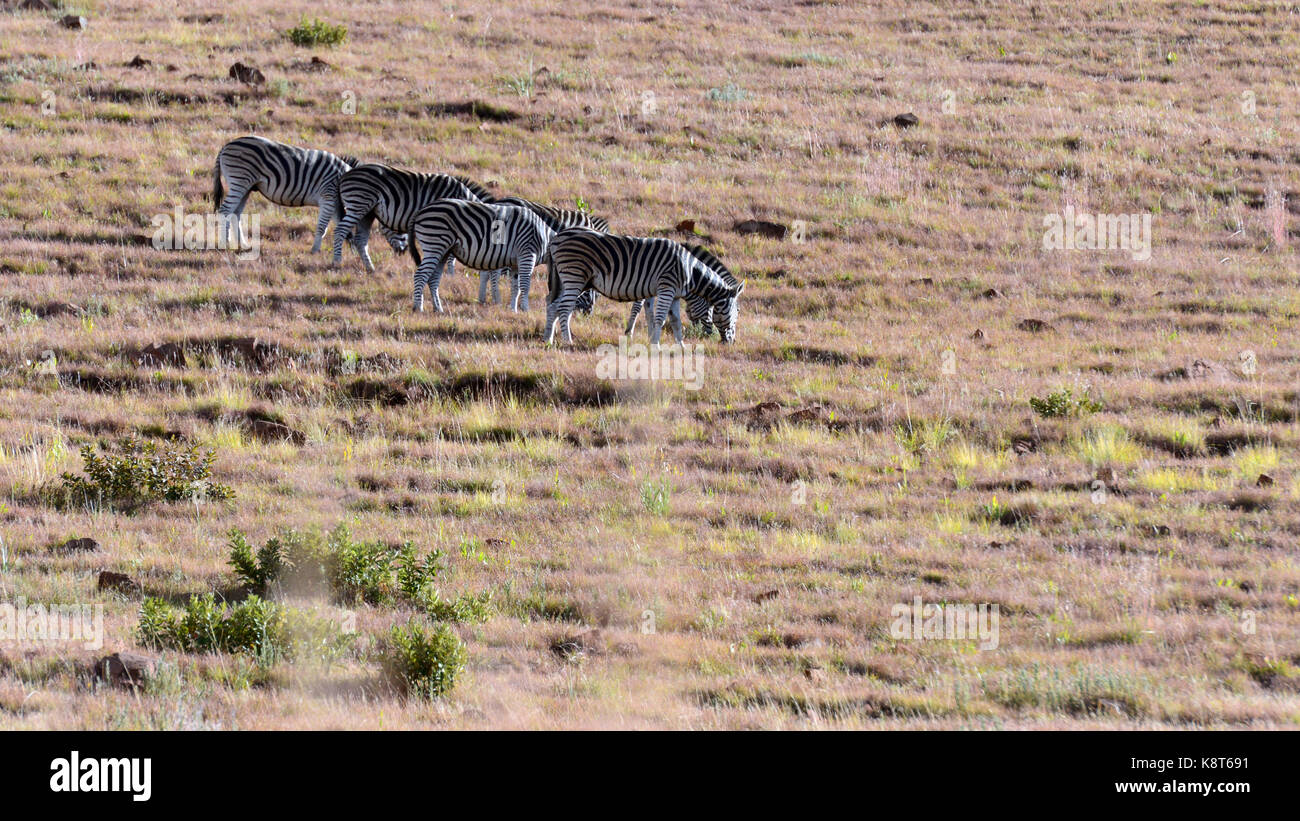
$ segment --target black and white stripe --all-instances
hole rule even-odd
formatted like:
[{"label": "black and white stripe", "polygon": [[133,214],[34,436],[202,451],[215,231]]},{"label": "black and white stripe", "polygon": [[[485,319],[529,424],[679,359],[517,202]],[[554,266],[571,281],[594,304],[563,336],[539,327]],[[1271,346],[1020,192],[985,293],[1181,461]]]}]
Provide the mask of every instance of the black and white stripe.
[{"label": "black and white stripe", "polygon": [[443,174],[426,174],[407,171],[376,163],[366,163],[354,168],[340,178],[338,203],[339,223],[335,233],[334,263],[341,263],[343,240],[349,240],[361,256],[367,272],[374,272],[374,267],[368,252],[369,231],[375,220],[394,234],[388,237],[390,244],[398,254],[405,251],[414,218],[421,209],[434,202],[446,199],[474,201],[492,201],[492,196],[483,188],[470,180]]},{"label": "black and white stripe", "polygon": [[[573,227],[584,227],[608,234],[609,226],[607,220],[584,211],[573,209],[558,209],[518,197],[506,197],[493,200],[495,204],[518,206],[527,208],[537,215],[554,232]],[[494,304],[500,304],[499,278],[503,273],[509,275],[508,268],[480,272],[479,297],[479,304],[485,304],[487,300],[487,289],[490,282],[492,292],[492,300]],[[590,313],[594,303],[594,294],[589,291],[584,293],[577,308],[579,312]],[[516,278],[512,291],[512,305],[517,303],[519,291],[518,281]],[[548,270],[552,268],[548,262]]]},{"label": "black and white stripe", "polygon": [[417,265],[414,278],[413,309],[423,311],[423,292],[427,282],[436,312],[444,311],[439,292],[443,266],[454,258],[469,267],[489,271],[506,268],[516,273],[518,284],[512,306],[515,311],[527,311],[533,267],[545,256],[554,231],[533,210],[521,206],[492,204],[459,200],[443,200],[431,204],[420,210],[412,222],[413,241],[411,251]]},{"label": "black and white stripe", "polygon": [[[652,343],[658,343],[661,330],[675,300],[696,297],[708,302],[723,343],[734,341],[738,298],[744,286],[727,273],[714,270],[680,244],[667,238],[643,238],[604,234],[581,228],[571,228],[557,233],[552,240],[550,252],[558,279],[559,296],[549,304],[545,333],[547,343],[554,339],[555,323],[559,321],[566,343],[572,343],[569,320],[581,291],[588,288],[616,301],[639,301],[656,296],[650,333]],[[680,323],[673,328],[676,341],[682,342]]]},{"label": "black and white stripe", "polygon": [[[226,143],[219,151],[213,168],[213,204],[222,221],[223,240],[236,233],[242,246],[244,242],[239,220],[252,191],[259,191],[270,201],[281,206],[296,207],[316,205],[319,211],[312,252],[319,252],[324,234],[336,213],[338,182],[343,175],[359,162],[352,156],[338,156],[323,150],[303,148],[255,136],[244,136]],[[229,189],[223,189],[223,176]]]},{"label": "black and white stripe", "polygon": [[[712,305],[700,294],[694,294],[686,298],[687,319],[693,324],[697,325],[705,336],[711,336],[714,329],[712,318]],[[718,258],[702,246],[696,245],[686,245],[686,249],[699,261],[727,279],[734,281],[734,276]],[[652,300],[633,301],[624,335],[632,336],[637,319],[643,308],[649,310],[652,306]],[[674,327],[680,324],[680,302],[675,300],[671,307],[670,320]]]}]

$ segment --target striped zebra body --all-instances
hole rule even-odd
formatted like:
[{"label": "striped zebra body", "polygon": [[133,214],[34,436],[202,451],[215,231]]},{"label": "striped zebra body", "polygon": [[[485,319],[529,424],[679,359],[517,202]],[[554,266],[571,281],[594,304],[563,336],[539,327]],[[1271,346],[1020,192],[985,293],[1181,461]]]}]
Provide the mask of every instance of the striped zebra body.
[{"label": "striped zebra body", "polygon": [[[572,228],[559,232],[552,240],[550,253],[558,275],[559,295],[549,304],[545,333],[548,344],[553,340],[557,320],[567,343],[572,343],[569,320],[581,290],[588,288],[616,301],[639,301],[655,297],[653,317],[650,333],[652,343],[658,343],[661,330],[675,300],[698,298],[708,302],[724,344],[734,340],[738,297],[744,286],[727,272],[715,270],[680,244],[666,238],[642,238],[603,234],[586,229]],[[679,322],[673,329],[676,342],[683,341]]]},{"label": "striped zebra body", "polygon": [[[693,324],[697,325],[705,336],[711,336],[714,329],[712,319],[712,305],[699,293],[686,298],[687,319]],[[698,260],[726,278],[734,281],[734,277],[722,262],[708,250],[698,245],[684,246]],[[653,304],[651,300],[633,301],[624,335],[632,336],[638,316],[642,309],[650,310]],[[671,308],[670,320],[675,328],[680,323],[680,303],[675,301]]]},{"label": "striped zebra body", "polygon": [[350,240],[363,260],[367,272],[374,272],[374,266],[368,252],[369,232],[376,218],[389,233],[389,243],[397,253],[405,252],[414,218],[421,209],[434,202],[445,199],[476,201],[489,201],[493,198],[485,189],[469,180],[443,174],[427,174],[405,171],[381,164],[369,163],[357,166],[340,178],[338,202],[339,222],[335,233],[334,264],[341,264],[343,240]]},{"label": "striped zebra body", "polygon": [[[492,201],[497,204],[517,206],[529,209],[545,222],[554,233],[569,227],[582,227],[606,233],[610,230],[606,219],[579,210],[555,208],[517,197],[506,197]],[[490,282],[493,304],[500,304],[499,278],[503,273],[509,275],[509,268],[480,272],[479,305],[485,304],[487,300],[487,290]],[[589,290],[584,292],[575,310],[589,315],[594,307],[594,292]],[[512,292],[512,305],[518,298],[519,288],[516,278]],[[545,260],[549,271],[554,268]]]},{"label": "striped zebra body", "polygon": [[529,208],[458,200],[444,200],[427,205],[415,217],[412,224],[413,242],[410,249],[417,264],[414,281],[413,306],[415,311],[423,311],[423,292],[427,282],[436,311],[444,311],[438,290],[444,265],[454,259],[469,267],[484,270],[508,269],[516,271],[519,284],[512,306],[515,311],[527,311],[532,271],[539,260],[545,256],[554,231]]},{"label": "striped zebra body", "polygon": [[[343,175],[359,162],[353,157],[341,157],[322,150],[302,148],[255,136],[245,136],[226,143],[218,153],[213,170],[213,204],[221,219],[224,239],[237,235],[241,246],[245,243],[239,221],[248,199],[253,191],[259,191],[274,204],[290,207],[317,205],[319,211],[312,252],[319,252],[324,234],[336,213],[338,182]],[[223,190],[222,177],[229,188]]]}]

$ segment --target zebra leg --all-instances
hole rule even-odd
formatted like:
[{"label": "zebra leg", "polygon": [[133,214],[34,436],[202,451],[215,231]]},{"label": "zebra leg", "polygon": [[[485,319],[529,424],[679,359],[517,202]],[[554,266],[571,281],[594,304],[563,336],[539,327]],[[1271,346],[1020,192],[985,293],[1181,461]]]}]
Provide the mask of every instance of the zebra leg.
[{"label": "zebra leg", "polygon": [[333,237],[333,259],[332,264],[337,267],[342,264],[342,252],[344,241],[350,239],[358,219],[354,216],[354,212],[349,212],[340,216],[335,225]]},{"label": "zebra leg", "polygon": [[352,242],[362,260],[367,273],[374,273],[375,267],[368,251],[368,240],[375,218],[373,214],[361,220],[357,225],[352,235]]},{"label": "zebra leg", "polygon": [[631,307],[629,317],[623,334],[629,337],[633,334],[636,322],[644,304],[644,300],[634,300]]},{"label": "zebra leg", "polygon": [[547,307],[547,317],[545,343],[553,344],[556,324],[558,320],[567,345],[572,343],[572,338],[569,327],[569,319],[581,291],[574,287],[565,288],[562,282],[559,286],[561,292],[559,296],[550,302]]},{"label": "zebra leg", "polygon": [[248,195],[248,190],[232,180],[231,185],[218,208],[218,213],[220,217],[219,226],[219,241],[226,243],[228,248],[232,234],[236,234],[236,226],[232,224],[232,215],[237,213],[241,208]]},{"label": "zebra leg", "polygon": [[670,313],[670,321],[676,343],[679,345],[683,345],[683,330],[681,318],[680,299],[674,299],[671,304]]},{"label": "zebra leg", "polygon": [[497,269],[491,272],[492,300],[494,305],[501,305],[500,284],[500,278],[502,274],[502,269]]},{"label": "zebra leg", "polygon": [[320,209],[311,252],[314,254],[320,252],[324,235],[334,214],[334,210],[335,206],[333,200],[322,200],[320,204]]},{"label": "zebra leg", "polygon": [[[438,255],[426,253],[416,268],[414,277],[413,310],[417,312],[423,312],[423,298],[425,287],[432,280],[436,284],[437,274],[435,267],[439,260]],[[437,285],[433,284],[431,289],[435,300],[435,310],[441,310],[437,303]]]},{"label": "zebra leg", "polygon": [[425,260],[421,267],[427,266],[426,278],[429,283],[429,289],[435,311],[439,313],[445,312],[440,296],[439,288],[444,268],[449,272],[453,270],[453,258],[450,247],[433,253],[426,253]]},{"label": "zebra leg", "polygon": [[672,304],[672,295],[665,291],[661,291],[655,298],[653,310],[653,319],[650,330],[650,339],[652,347],[658,348],[660,337]]},{"label": "zebra leg", "polygon": [[514,310],[527,312],[529,305],[529,295],[531,284],[531,278],[536,259],[536,254],[531,252],[520,256],[517,263],[514,303]]},{"label": "zebra leg", "polygon": [[486,302],[488,281],[494,276],[495,271],[480,271],[480,276],[478,300],[478,305],[484,305]]}]

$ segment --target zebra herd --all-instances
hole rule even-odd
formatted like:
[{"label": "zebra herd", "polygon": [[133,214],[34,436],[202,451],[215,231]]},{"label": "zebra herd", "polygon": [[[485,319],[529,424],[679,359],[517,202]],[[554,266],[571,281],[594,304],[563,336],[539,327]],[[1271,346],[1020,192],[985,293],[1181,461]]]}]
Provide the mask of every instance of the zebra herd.
[{"label": "zebra herd", "polygon": [[445,310],[438,290],[444,271],[454,273],[455,261],[480,271],[479,304],[485,303],[490,283],[494,302],[500,302],[499,275],[513,275],[511,310],[527,312],[533,271],[540,263],[548,266],[548,291],[545,341],[553,342],[557,322],[566,344],[573,343],[568,321],[575,311],[590,314],[598,294],[613,300],[633,302],[625,333],[631,335],[640,311],[648,310],[651,342],[657,344],[665,323],[670,321],[675,340],[682,343],[681,302],[686,301],[687,318],[709,336],[716,326],[723,344],[734,341],[738,299],[743,287],[719,259],[701,246],[688,246],[669,239],[611,235],[607,221],[580,210],[557,209],[517,197],[497,198],[472,180],[446,174],[414,172],[252,136],[235,138],[219,151],[213,170],[213,198],[223,239],[243,239],[239,219],[252,192],[259,191],[271,202],[287,207],[317,206],[319,210],[312,251],[319,252],[329,223],[334,222],[333,263],[341,265],[344,241],[352,243],[368,274],[375,270],[367,245],[375,222],[396,254],[409,253],[415,262],[413,308],[422,312],[426,286],[436,312]]}]

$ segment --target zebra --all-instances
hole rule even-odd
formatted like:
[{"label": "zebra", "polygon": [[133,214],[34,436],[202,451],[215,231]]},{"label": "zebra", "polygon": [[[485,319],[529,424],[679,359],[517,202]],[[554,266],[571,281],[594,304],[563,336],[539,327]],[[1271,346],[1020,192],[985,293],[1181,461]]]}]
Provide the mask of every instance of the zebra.
[{"label": "zebra", "polygon": [[439,289],[443,265],[457,259],[467,266],[484,270],[493,270],[506,266],[517,271],[518,286],[513,306],[514,311],[527,311],[532,271],[539,260],[544,257],[554,232],[535,212],[526,207],[457,200],[442,200],[430,204],[420,210],[412,222],[410,252],[417,265],[414,279],[413,310],[423,311],[423,291],[428,283],[435,311],[443,312]]},{"label": "zebra", "polygon": [[[581,228],[570,228],[557,233],[552,240],[550,253],[557,271],[559,292],[549,305],[544,333],[547,344],[553,342],[556,322],[560,324],[566,345],[572,343],[569,321],[580,291],[588,287],[614,300],[631,301],[656,297],[650,332],[651,342],[656,345],[672,305],[677,299],[698,297],[708,301],[723,344],[734,342],[738,297],[745,287],[727,272],[714,269],[677,242],[666,238],[643,238],[604,234]],[[679,321],[673,329],[676,342],[683,342]]]},{"label": "zebra", "polygon": [[[293,207],[317,204],[319,212],[312,250],[313,254],[320,251],[323,237],[331,220],[336,218],[336,204],[339,178],[360,162],[353,156],[336,156],[324,150],[302,148],[256,136],[243,136],[227,142],[219,151],[213,169],[213,207],[220,216],[220,229],[224,240],[236,235],[240,245],[244,244],[243,232],[239,222],[248,199],[253,191],[259,191],[274,204]],[[223,188],[222,177],[229,183],[228,191]]]},{"label": "zebra", "polygon": [[[697,294],[687,298],[686,303],[688,321],[697,325],[705,336],[711,336],[714,329],[712,319],[712,305],[701,295]],[[689,245],[685,248],[700,261],[726,277],[735,280],[730,272],[718,258],[702,246],[696,245]],[[633,333],[638,316],[644,307],[647,311],[654,305],[650,299],[633,301],[624,334],[630,337]],[[674,328],[680,324],[680,303],[675,300],[670,309],[670,318]]]},{"label": "zebra", "polygon": [[[493,200],[496,204],[526,207],[542,219],[554,233],[569,227],[584,227],[605,233],[609,231],[608,221],[584,211],[555,208],[517,197],[506,197]],[[491,284],[493,303],[500,305],[499,278],[502,273],[510,274],[511,269],[498,269],[480,272],[479,296],[478,300],[480,305],[485,304],[487,300],[487,286]],[[577,310],[588,315],[594,306],[594,293],[589,290],[582,295]],[[517,304],[519,291],[517,278],[512,293],[512,305]],[[547,259],[548,271],[553,268]]]},{"label": "zebra", "polygon": [[[408,236],[416,213],[430,203],[444,199],[490,202],[494,199],[485,188],[465,178],[442,174],[426,174],[407,171],[376,163],[367,163],[355,167],[339,179],[337,205],[339,221],[334,238],[334,265],[342,263],[342,243],[349,239],[362,258],[367,273],[373,273],[375,269],[368,252],[368,241],[370,229],[375,219],[388,230],[386,235],[393,250],[399,254],[407,250],[410,241]],[[454,270],[454,263],[448,262],[448,274]]]}]

